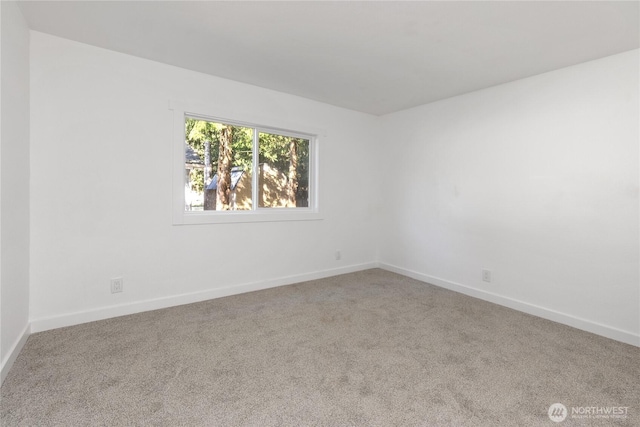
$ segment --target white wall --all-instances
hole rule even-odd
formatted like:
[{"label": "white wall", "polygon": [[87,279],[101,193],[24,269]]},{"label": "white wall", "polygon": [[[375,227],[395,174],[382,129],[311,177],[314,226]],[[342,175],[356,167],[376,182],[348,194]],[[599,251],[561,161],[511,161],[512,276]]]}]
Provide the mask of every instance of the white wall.
[{"label": "white wall", "polygon": [[[34,32],[31,42],[31,317],[34,331],[372,266],[378,258],[386,268],[640,346],[638,163],[638,51],[629,52],[382,117],[374,117],[259,88],[159,64]],[[264,117],[264,122],[285,120],[328,131],[321,145],[321,193],[322,221],[186,226],[171,226],[171,114],[167,107],[168,99],[224,106],[233,120],[240,114]],[[110,295],[109,277],[125,277],[125,293]],[[481,282],[480,268],[493,270],[493,284]],[[333,260],[334,250],[343,250],[343,261]]]},{"label": "white wall", "polygon": [[1,15],[1,63],[0,152],[0,183],[1,206],[0,221],[0,362],[0,378],[3,380],[29,334],[29,140],[29,31],[21,14],[15,3],[3,1],[0,5]]},{"label": "white wall", "polygon": [[[376,190],[371,184],[375,172],[366,166],[374,162],[376,153],[369,148],[376,137],[377,118],[288,95],[160,64],[32,31],[31,42],[31,318],[34,331],[141,310],[185,302],[371,266],[375,260],[377,239],[374,229]],[[172,117],[167,105],[169,100],[210,104],[229,111],[228,118],[242,120],[241,114],[264,117],[263,124],[281,120],[327,131],[320,143],[320,205],[324,220],[314,221],[172,226]],[[111,295],[109,285],[110,277],[124,276],[124,293]],[[334,260],[335,249],[342,250],[342,261]]]},{"label": "white wall", "polygon": [[[635,344],[640,346],[639,243],[639,107],[639,56],[636,50],[396,113],[382,118],[386,144],[395,147],[393,180],[387,181],[384,222],[387,226],[379,258],[387,267],[454,289]],[[481,281],[481,268],[493,270],[493,281],[489,284]]]}]

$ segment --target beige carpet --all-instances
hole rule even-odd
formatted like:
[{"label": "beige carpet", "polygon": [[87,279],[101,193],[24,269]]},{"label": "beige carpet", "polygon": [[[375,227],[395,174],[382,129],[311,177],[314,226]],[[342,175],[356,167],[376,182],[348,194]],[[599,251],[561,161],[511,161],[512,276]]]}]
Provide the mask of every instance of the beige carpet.
[{"label": "beige carpet", "polygon": [[[640,349],[376,269],[357,273],[34,334],[29,339],[1,388],[1,426],[163,425],[168,426],[296,426],[307,425],[342,426],[417,426],[640,425]],[[550,405],[557,402],[572,407],[628,407],[626,419],[569,418],[557,425],[546,415]]]}]

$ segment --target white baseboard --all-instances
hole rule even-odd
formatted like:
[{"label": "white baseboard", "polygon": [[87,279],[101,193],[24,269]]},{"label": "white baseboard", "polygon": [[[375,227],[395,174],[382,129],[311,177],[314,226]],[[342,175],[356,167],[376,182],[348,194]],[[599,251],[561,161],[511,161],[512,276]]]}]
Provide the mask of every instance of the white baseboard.
[{"label": "white baseboard", "polygon": [[323,278],[374,268],[379,265],[375,262],[370,262],[314,272],[288,276],[256,282],[208,290],[194,293],[184,294],[106,307],[31,320],[31,329],[33,333],[105,319],[147,311],[187,304],[228,296]]},{"label": "white baseboard", "polygon": [[339,275],[374,268],[380,268],[470,296],[573,327],[635,346],[640,347],[640,335],[532,304],[421,273],[382,262],[371,262],[337,268],[295,275],[192,293],[172,296],[120,305],[106,307],[31,320],[30,329],[28,325],[21,338],[15,345],[2,365],[2,376],[3,380],[29,335],[33,333],[136,313],[203,301],[228,296]]},{"label": "white baseboard", "polygon": [[0,385],[3,383],[15,361],[25,344],[31,332],[30,328],[30,324],[27,324],[20,335],[18,339],[14,344],[10,350],[5,358],[2,362],[0,369]]},{"label": "white baseboard", "polygon": [[640,335],[631,332],[600,324],[592,321],[556,311],[539,306],[464,285],[385,263],[380,262],[377,267],[434,285],[513,309],[542,318],[566,325],[635,346],[640,347]]}]

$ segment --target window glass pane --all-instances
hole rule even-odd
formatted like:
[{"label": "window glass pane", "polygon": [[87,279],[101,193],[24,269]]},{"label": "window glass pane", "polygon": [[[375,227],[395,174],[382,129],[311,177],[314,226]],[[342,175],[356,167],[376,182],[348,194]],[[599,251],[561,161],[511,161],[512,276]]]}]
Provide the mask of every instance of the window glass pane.
[{"label": "window glass pane", "polygon": [[185,210],[215,210],[219,211],[252,209],[252,167],[253,129],[187,117],[185,121]]},{"label": "window glass pane", "polygon": [[275,134],[259,132],[259,139],[258,206],[276,208],[309,207],[309,140]]}]

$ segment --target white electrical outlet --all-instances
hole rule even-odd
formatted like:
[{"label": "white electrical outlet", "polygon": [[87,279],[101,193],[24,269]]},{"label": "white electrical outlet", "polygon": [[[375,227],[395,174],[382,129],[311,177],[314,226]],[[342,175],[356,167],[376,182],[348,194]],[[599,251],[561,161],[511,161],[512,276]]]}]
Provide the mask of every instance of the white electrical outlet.
[{"label": "white electrical outlet", "polygon": [[484,282],[491,283],[492,279],[492,274],[491,270],[486,269],[482,269],[482,279]]},{"label": "white electrical outlet", "polygon": [[122,277],[118,277],[116,278],[112,278],[111,281],[111,293],[118,293],[123,292],[123,279]]},{"label": "white electrical outlet", "polygon": [[340,250],[336,250],[335,253],[335,260],[341,260],[341,252]]}]

